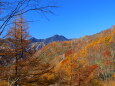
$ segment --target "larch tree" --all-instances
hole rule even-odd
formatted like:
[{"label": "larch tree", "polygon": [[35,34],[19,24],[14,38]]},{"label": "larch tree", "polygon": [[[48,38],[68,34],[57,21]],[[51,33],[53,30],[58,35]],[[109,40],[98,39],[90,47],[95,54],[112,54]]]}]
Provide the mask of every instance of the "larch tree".
[{"label": "larch tree", "polygon": [[9,27],[11,28],[9,29],[7,34],[9,45],[11,48],[11,52],[13,52],[13,58],[12,58],[14,62],[13,61],[15,74],[15,79],[14,83],[15,81],[15,86],[19,85],[18,84],[18,80],[19,82],[20,76],[19,78],[21,71],[20,73],[21,69],[21,65],[20,64],[22,60],[23,59],[28,57],[28,51],[27,47],[28,49],[29,40],[28,40],[30,36],[29,37],[28,28],[29,28],[27,23],[23,16],[19,16],[19,18],[16,18],[13,22],[13,26]]}]

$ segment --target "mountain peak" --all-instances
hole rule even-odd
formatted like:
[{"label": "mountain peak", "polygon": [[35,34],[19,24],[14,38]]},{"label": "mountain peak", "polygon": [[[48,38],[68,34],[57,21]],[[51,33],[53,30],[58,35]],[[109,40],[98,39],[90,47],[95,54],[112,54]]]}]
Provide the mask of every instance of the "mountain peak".
[{"label": "mountain peak", "polygon": [[[66,41],[70,40],[65,37],[61,35],[57,35],[57,34],[53,36],[45,39],[38,39],[34,37],[33,36],[30,40],[33,46],[34,44],[39,48],[35,50],[37,50],[41,48],[46,45],[55,41]],[[36,45],[36,43],[37,43],[37,44]]]},{"label": "mountain peak", "polygon": [[30,41],[33,42],[43,42],[50,43],[54,41],[63,41],[70,40],[68,39],[62,35],[57,35],[56,33],[56,35],[49,37],[45,39],[38,39],[34,37],[30,38]]},{"label": "mountain peak", "polygon": [[44,42],[47,44],[52,42],[55,41],[65,41],[70,40],[61,35],[54,35],[54,36],[47,38],[46,38]]},{"label": "mountain peak", "polygon": [[[53,35],[58,37],[59,36],[63,36],[61,35],[56,34],[57,35]],[[52,35],[52,37],[53,37],[53,36]]]},{"label": "mountain peak", "polygon": [[29,39],[31,40],[29,41],[36,42],[39,40],[34,37],[33,37]]}]

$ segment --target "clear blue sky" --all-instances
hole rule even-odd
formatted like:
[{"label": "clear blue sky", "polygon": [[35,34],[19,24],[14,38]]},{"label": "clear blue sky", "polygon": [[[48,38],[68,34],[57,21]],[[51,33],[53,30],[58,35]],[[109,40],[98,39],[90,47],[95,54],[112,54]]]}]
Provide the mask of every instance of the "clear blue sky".
[{"label": "clear blue sky", "polygon": [[33,20],[39,20],[38,22],[34,22],[29,25],[30,27],[30,32],[31,36],[38,38],[46,38],[52,36],[56,34],[62,35],[68,38],[78,38],[83,36],[88,35],[94,34],[106,29],[110,28],[113,25],[115,25],[115,0],[57,0],[58,1],[54,0],[51,1],[55,1],[59,7],[59,8],[54,9],[56,16],[52,15],[48,15],[46,16],[50,19],[49,21],[43,17],[38,15],[34,13],[31,13],[30,16],[35,16],[30,18]]}]

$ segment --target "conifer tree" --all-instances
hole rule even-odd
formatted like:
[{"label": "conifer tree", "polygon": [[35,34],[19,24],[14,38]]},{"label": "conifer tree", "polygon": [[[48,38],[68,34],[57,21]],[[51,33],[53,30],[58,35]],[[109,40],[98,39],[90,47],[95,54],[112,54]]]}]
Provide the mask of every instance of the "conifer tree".
[{"label": "conifer tree", "polygon": [[30,36],[29,35],[28,31],[27,31],[29,27],[28,26],[27,22],[24,18],[23,16],[20,16],[13,21],[13,26],[11,26],[11,27],[8,31],[7,35],[9,44],[10,44],[9,47],[10,45],[12,52],[13,50],[13,56],[12,54],[13,58],[13,59],[15,62],[14,61],[15,67],[15,86],[19,85],[18,84],[18,80],[20,79],[21,73],[20,75],[21,71],[21,65],[20,64],[22,59],[29,57],[28,56],[28,52],[27,54],[28,51],[27,50],[29,42],[28,40]]}]

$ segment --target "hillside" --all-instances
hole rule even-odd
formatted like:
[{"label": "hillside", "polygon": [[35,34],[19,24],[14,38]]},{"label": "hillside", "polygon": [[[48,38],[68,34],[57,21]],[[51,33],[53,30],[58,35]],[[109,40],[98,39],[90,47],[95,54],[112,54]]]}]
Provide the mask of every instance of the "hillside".
[{"label": "hillside", "polygon": [[[70,41],[58,42],[54,42],[44,47],[40,50],[35,53],[34,57],[39,59],[42,58],[42,62],[49,63],[50,61],[50,64],[56,65],[55,70],[55,71],[58,75],[58,77],[61,77],[61,81],[58,83],[62,83],[63,85],[64,86],[70,83],[67,83],[73,81],[72,85],[73,84],[72,86],[77,85],[79,85],[79,81],[84,86],[86,86],[86,82],[87,84],[91,84],[93,83],[98,84],[94,86],[101,86],[101,84],[103,81],[96,81],[97,77],[98,79],[99,80],[105,80],[112,79],[112,76],[115,72],[115,65],[114,61],[115,57],[115,28],[112,28],[108,29],[99,33],[89,36],[82,37],[78,39],[75,39]],[[79,79],[77,76],[74,76],[74,72],[75,74],[79,74],[80,71]],[[72,79],[68,81],[68,80],[71,76],[72,77],[74,78]],[[92,80],[92,83],[90,83],[90,80]],[[66,78],[66,79],[63,78],[67,77]],[[108,83],[110,83],[109,80]],[[81,81],[78,80],[80,79]],[[94,85],[89,85],[92,86]],[[89,69],[90,67],[90,71]]]},{"label": "hillside", "polygon": [[[66,39],[60,39],[58,35],[45,39],[43,42],[43,39],[31,39],[38,45],[43,45],[44,47],[41,46],[41,49],[38,50],[33,54],[27,57],[28,58],[21,59],[21,61],[18,65],[19,72],[21,80],[20,84],[23,84],[23,86],[71,86],[104,86],[106,82],[109,86],[115,82],[114,80],[115,72],[115,26],[111,28],[96,34],[89,36],[85,36],[78,39],[69,40],[63,41]],[[15,72],[15,67],[13,61],[12,62],[12,66],[10,63],[10,66],[8,62],[12,60],[12,52],[7,52],[9,56],[5,56],[5,58],[11,57],[11,58],[5,61],[2,57],[0,60],[1,64],[3,61],[8,64],[2,65],[0,67],[3,70],[4,74],[1,73],[0,77],[4,79],[4,83],[7,83],[7,76],[9,79],[9,75],[12,79],[14,77],[13,75]],[[43,44],[46,43],[50,43],[46,45]],[[39,40],[41,44],[39,44],[38,40]],[[28,54],[24,55],[27,56],[27,55]]]}]

